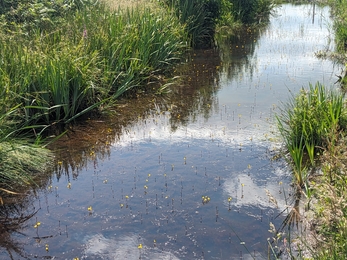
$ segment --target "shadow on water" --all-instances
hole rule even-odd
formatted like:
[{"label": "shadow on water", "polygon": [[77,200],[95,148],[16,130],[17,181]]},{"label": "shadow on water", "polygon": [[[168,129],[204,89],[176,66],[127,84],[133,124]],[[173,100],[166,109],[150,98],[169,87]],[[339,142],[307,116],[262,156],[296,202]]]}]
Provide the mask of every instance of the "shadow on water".
[{"label": "shadow on water", "polygon": [[0,206],[0,234],[1,232],[0,241],[0,246],[7,254],[10,259],[19,259],[17,257],[28,258],[25,249],[25,243],[19,242],[15,237],[20,236],[26,237],[26,235],[21,232],[26,226],[28,221],[34,217],[37,211],[33,210],[29,213],[26,203],[27,197],[20,202],[8,199],[4,201],[5,204]]},{"label": "shadow on water", "polygon": [[[268,257],[267,237],[270,223],[279,226],[286,220],[288,205],[294,198],[291,183],[290,169],[287,164],[277,157],[280,144],[274,132],[273,115],[276,111],[278,103],[287,99],[289,89],[294,92],[313,79],[331,83],[332,65],[316,59],[313,53],[326,45],[327,30],[321,25],[328,15],[328,9],[320,9],[321,15],[316,26],[311,26],[311,18],[306,16],[310,6],[296,7],[285,4],[268,27],[257,31],[246,28],[244,32],[227,39],[220,46],[220,50],[197,51],[190,54],[191,61],[179,70],[183,80],[182,86],[173,88],[170,95],[141,97],[118,104],[111,118],[89,119],[74,127],[51,148],[56,152],[57,161],[52,172],[39,181],[39,189],[11,206],[2,206],[0,228],[5,228],[2,237],[0,257],[54,259],[264,259]],[[318,35],[322,41],[312,45],[311,37]]]}]

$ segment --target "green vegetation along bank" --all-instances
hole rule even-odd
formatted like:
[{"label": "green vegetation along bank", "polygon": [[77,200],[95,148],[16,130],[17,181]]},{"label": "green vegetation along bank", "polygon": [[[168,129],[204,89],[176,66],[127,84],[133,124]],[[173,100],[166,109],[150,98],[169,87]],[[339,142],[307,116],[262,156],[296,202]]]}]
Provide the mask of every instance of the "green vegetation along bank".
[{"label": "green vegetation along bank", "polygon": [[[283,137],[287,154],[293,170],[293,182],[297,189],[298,197],[305,196],[305,213],[301,215],[301,220],[305,222],[306,228],[304,233],[299,235],[299,249],[294,253],[291,246],[287,247],[288,253],[295,259],[346,259],[347,253],[346,239],[347,235],[347,191],[346,187],[347,179],[347,109],[345,96],[346,80],[346,71],[340,76],[341,89],[333,89],[328,86],[324,86],[318,82],[314,85],[310,84],[308,88],[303,88],[301,92],[292,98],[282,109],[281,113],[277,115],[279,131]],[[336,51],[325,56],[344,64],[347,69],[347,0],[339,0],[329,2],[335,19],[334,24]],[[291,215],[298,215],[297,207],[293,207]],[[290,236],[285,238],[290,243]],[[302,219],[304,215],[308,217]]]}]

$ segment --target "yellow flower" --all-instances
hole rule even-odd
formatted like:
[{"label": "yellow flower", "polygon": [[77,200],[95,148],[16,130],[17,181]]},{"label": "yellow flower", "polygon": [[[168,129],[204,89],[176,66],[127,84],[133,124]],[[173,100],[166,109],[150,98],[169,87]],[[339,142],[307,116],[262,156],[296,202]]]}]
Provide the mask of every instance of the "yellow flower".
[{"label": "yellow flower", "polygon": [[68,189],[71,189],[71,183],[69,182],[67,186]]},{"label": "yellow flower", "polygon": [[62,161],[58,161],[58,165],[62,165],[63,162]]},{"label": "yellow flower", "polygon": [[232,199],[230,196],[228,199],[229,203]]},{"label": "yellow flower", "polygon": [[42,224],[39,222],[37,222],[34,226],[34,228],[36,228]]},{"label": "yellow flower", "polygon": [[45,244],[45,249],[48,253],[49,249],[49,245],[47,244]]},{"label": "yellow flower", "polygon": [[138,249],[142,249],[143,245],[142,247],[142,244],[139,244],[138,247]]},{"label": "yellow flower", "polygon": [[89,206],[88,209],[88,211],[92,211],[92,206]]},{"label": "yellow flower", "polygon": [[127,195],[124,197],[127,199],[130,197]]}]

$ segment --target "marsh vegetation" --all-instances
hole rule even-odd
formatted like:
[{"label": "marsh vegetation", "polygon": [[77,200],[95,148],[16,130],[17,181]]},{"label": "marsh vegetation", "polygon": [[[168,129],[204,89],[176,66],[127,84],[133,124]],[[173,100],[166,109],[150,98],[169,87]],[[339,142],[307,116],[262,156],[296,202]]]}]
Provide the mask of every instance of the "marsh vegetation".
[{"label": "marsh vegetation", "polygon": [[[275,214],[285,210],[294,191],[280,169],[285,166],[269,142],[272,121],[278,106],[274,100],[285,99],[282,94],[287,92],[285,85],[293,91],[293,97],[278,115],[279,128],[292,161],[295,182],[309,199],[318,198],[317,216],[322,217],[320,233],[330,239],[316,255],[325,258],[331,253],[337,258],[343,254],[342,233],[331,232],[344,229],[343,192],[344,156],[337,147],[343,144],[346,116],[342,93],[329,89],[331,64],[317,63],[312,50],[319,51],[325,47],[326,41],[310,49],[300,46],[288,47],[284,41],[292,42],[294,36],[303,38],[308,29],[305,21],[301,22],[299,31],[277,36],[277,27],[267,28],[275,6],[272,1],[220,1],[214,0],[194,1],[166,0],[157,3],[142,1],[120,1],[111,7],[108,2],[76,1],[37,2],[29,1],[1,1],[1,21],[4,29],[0,35],[1,75],[0,173],[1,191],[5,194],[20,193],[28,183],[36,183],[38,197],[23,205],[27,214],[3,208],[0,227],[10,236],[20,230],[37,239],[19,250],[13,238],[6,249],[10,256],[17,254],[24,258],[34,254],[56,256],[62,253],[74,257],[103,255],[114,256],[126,251],[135,257],[200,257],[247,256],[253,258],[266,256],[263,239],[270,224],[282,222]],[[342,0],[336,2],[336,45],[339,52],[345,50],[346,36],[343,28],[346,18],[342,9],[347,4]],[[35,174],[43,171],[53,160],[52,152],[42,147],[65,131],[60,143],[56,145],[53,172],[44,177]],[[302,56],[311,58],[298,73],[297,60]],[[248,233],[234,223],[252,224],[254,228]],[[324,179],[312,181],[317,169],[323,169]],[[261,44],[269,46],[272,53],[259,50]],[[109,232],[120,232],[121,236],[114,239]],[[278,248],[287,234],[277,238]],[[71,221],[76,218],[83,224],[74,226]],[[318,19],[321,28],[323,23],[325,11]],[[280,53],[276,64],[269,58]],[[124,247],[111,248],[115,241]],[[320,32],[317,28],[311,41]],[[94,244],[110,250],[98,249]],[[109,160],[117,162],[116,168]],[[332,214],[325,215],[327,208]]]}]

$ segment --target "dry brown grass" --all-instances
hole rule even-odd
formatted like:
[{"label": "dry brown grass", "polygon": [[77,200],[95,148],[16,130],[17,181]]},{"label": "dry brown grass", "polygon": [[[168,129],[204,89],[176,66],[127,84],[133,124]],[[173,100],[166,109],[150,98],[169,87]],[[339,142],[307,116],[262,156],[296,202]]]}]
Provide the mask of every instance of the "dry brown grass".
[{"label": "dry brown grass", "polygon": [[153,6],[154,1],[152,0],[101,0],[103,1],[109,5],[112,9],[117,9],[119,8],[124,9],[136,7],[149,7]]}]

